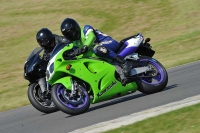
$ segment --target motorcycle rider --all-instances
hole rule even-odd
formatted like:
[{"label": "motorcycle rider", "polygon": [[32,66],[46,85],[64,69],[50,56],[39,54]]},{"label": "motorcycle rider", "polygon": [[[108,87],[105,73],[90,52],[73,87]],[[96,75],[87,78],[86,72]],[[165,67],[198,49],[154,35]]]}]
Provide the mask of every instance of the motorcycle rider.
[{"label": "motorcycle rider", "polygon": [[68,41],[64,36],[60,36],[52,33],[48,28],[43,28],[39,30],[36,35],[36,39],[39,45],[43,48],[44,48],[44,53],[42,58],[43,60],[47,60],[48,61],[50,57],[50,55],[52,51],[56,45],[56,44],[63,43],[69,43],[69,39]]},{"label": "motorcycle rider", "polygon": [[129,72],[132,67],[132,63],[129,62],[124,60],[121,56],[117,55],[116,53],[119,48],[119,43],[115,40],[111,38],[111,37],[96,29],[89,25],[85,25],[81,29],[79,25],[74,19],[70,18],[66,18],[61,24],[60,29],[62,33],[68,40],[73,42],[74,46],[75,46],[79,47],[69,56],[74,56],[82,54],[88,51],[89,48],[93,48],[94,53],[98,56],[103,57],[110,59],[111,59],[116,62],[122,67],[125,76],[128,72]]}]

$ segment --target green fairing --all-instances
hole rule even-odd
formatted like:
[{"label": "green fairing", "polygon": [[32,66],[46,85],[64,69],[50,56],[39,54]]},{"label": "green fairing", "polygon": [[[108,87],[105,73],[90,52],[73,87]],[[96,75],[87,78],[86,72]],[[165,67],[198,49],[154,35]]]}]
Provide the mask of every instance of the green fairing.
[{"label": "green fairing", "polygon": [[[88,94],[91,90],[93,94],[93,100],[91,100],[91,103],[94,103],[110,99],[117,95],[117,94],[121,94],[121,96],[125,95],[130,91],[134,92],[137,90],[137,86],[135,82],[130,83],[125,86],[122,86],[121,82],[116,79],[115,76],[115,67],[112,65],[106,62],[98,57],[90,50],[86,53],[82,55],[78,56],[76,60],[64,60],[62,54],[63,56],[64,51],[71,49],[73,46],[71,43],[69,46],[65,46],[58,54],[56,57],[54,64],[54,74],[50,80],[48,80],[49,83],[53,85],[54,84],[59,83],[63,84],[66,88],[67,89],[71,90],[72,82],[71,84],[70,77],[75,77],[89,84],[91,88],[87,88],[88,90]],[[70,63],[72,65],[70,70],[66,70],[66,66]],[[87,57],[91,57],[95,59],[90,59]]]},{"label": "green fairing", "polygon": [[66,88],[70,90],[71,90],[72,86],[71,81],[71,77],[67,76],[69,77],[65,77],[57,80],[54,84],[58,84],[59,83],[64,85],[65,87]]}]

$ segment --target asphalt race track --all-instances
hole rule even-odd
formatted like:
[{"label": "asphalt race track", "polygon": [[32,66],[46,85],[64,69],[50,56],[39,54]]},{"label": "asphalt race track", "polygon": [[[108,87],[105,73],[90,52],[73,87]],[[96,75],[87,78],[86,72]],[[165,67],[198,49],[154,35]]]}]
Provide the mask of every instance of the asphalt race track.
[{"label": "asphalt race track", "polygon": [[74,130],[95,124],[101,122],[106,121],[127,115],[147,109],[155,107],[183,99],[200,94],[200,61],[195,62],[172,68],[167,70],[168,71],[169,81],[165,91],[158,93],[150,95],[145,95],[139,92],[134,93],[129,95],[108,101],[92,105],[90,107],[89,111],[83,114],[76,116],[72,116],[65,114],[60,111],[50,114],[45,114],[38,111],[30,105],[0,113],[0,133],[67,133]]}]

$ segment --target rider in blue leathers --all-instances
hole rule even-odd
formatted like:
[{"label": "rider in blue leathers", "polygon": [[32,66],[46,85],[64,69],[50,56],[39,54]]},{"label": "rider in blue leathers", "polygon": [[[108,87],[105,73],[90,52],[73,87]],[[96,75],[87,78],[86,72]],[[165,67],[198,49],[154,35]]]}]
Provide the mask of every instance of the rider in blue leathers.
[{"label": "rider in blue leathers", "polygon": [[82,54],[86,52],[87,52],[88,48],[93,48],[95,54],[102,57],[105,57],[117,62],[122,68],[125,76],[132,67],[132,64],[124,60],[123,58],[116,54],[118,49],[119,49],[119,45],[117,41],[113,39],[109,36],[98,30],[89,25],[85,25],[81,29],[79,25],[74,19],[70,18],[66,18],[61,24],[60,28],[63,35],[70,41],[72,41],[75,47],[77,46],[78,47],[72,54],[72,56]]}]

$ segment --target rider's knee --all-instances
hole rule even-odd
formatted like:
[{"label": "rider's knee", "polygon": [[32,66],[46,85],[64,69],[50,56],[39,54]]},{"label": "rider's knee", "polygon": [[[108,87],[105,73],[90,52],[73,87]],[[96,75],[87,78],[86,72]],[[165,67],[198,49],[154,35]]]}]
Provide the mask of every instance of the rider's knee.
[{"label": "rider's knee", "polygon": [[109,51],[106,47],[102,46],[95,46],[94,49],[93,49],[95,54],[97,55],[104,56],[102,55],[106,55],[110,52]]}]

